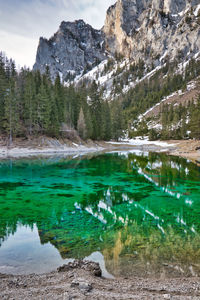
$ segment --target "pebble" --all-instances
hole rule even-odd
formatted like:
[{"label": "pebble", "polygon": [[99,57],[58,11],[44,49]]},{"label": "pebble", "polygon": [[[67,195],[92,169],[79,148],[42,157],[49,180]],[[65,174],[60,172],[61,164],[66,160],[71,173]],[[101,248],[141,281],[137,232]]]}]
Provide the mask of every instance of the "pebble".
[{"label": "pebble", "polygon": [[171,295],[169,294],[164,294],[163,297],[165,299],[171,299]]},{"label": "pebble", "polygon": [[92,285],[89,283],[80,279],[76,279],[72,281],[71,286],[72,287],[76,287],[80,289],[82,291],[86,292],[90,292],[92,289]]}]

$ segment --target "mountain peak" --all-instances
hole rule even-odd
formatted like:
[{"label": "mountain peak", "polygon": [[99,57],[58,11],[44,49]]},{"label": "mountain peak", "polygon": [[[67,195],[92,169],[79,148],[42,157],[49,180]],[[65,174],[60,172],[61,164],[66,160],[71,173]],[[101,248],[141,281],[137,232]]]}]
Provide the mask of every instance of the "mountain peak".
[{"label": "mountain peak", "polygon": [[66,81],[73,76],[79,75],[91,68],[106,58],[104,46],[104,35],[101,30],[96,30],[82,20],[77,20],[73,22],[62,22],[60,26],[58,31],[48,40],[41,37],[37,52],[36,61],[33,69],[39,69],[43,74],[45,71],[47,66],[49,66],[51,77],[54,81],[58,73],[59,73],[63,80]]},{"label": "mountain peak", "polygon": [[200,35],[199,28],[200,22],[199,11],[199,0],[118,0],[116,3],[108,8],[105,23],[102,30],[96,30],[82,20],[77,20],[73,22],[62,22],[58,30],[50,40],[43,38],[40,40],[34,69],[38,69],[44,73],[48,64],[52,79],[59,73],[64,80],[73,79],[71,75],[75,76],[82,75],[107,58],[107,55],[113,55],[116,53],[136,61],[143,60],[148,66],[164,64],[167,60],[173,60],[184,61],[189,58],[200,52]]},{"label": "mountain peak", "polygon": [[64,30],[68,29],[69,30],[74,29],[78,30],[76,29],[81,29],[86,26],[88,27],[92,27],[90,25],[85,23],[84,20],[80,19],[78,20],[73,21],[75,22],[63,21],[62,21],[59,28],[60,30]]}]

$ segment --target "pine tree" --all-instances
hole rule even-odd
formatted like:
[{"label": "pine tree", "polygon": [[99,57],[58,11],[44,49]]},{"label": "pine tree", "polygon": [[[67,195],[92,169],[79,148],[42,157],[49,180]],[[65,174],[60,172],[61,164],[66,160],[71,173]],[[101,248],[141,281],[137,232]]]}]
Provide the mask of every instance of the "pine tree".
[{"label": "pine tree", "polygon": [[87,138],[91,139],[93,135],[93,126],[91,114],[89,106],[86,111],[86,119],[85,117],[87,132]]},{"label": "pine tree", "polygon": [[37,117],[36,116],[36,112],[37,108],[36,103],[36,92],[34,79],[31,72],[26,75],[26,81],[24,91],[24,114],[23,116],[24,120],[24,124],[27,130],[29,136],[33,134],[35,122]]},{"label": "pine tree", "polygon": [[93,128],[93,132],[92,139],[96,140],[100,140],[102,136],[101,135],[102,118],[101,111],[102,100],[101,99],[100,92],[99,94],[97,83],[96,85],[95,80],[92,84],[90,92],[90,99],[91,97],[90,105],[91,113]]},{"label": "pine tree", "polygon": [[37,117],[38,121],[39,129],[42,133],[46,133],[48,130],[50,123],[50,118],[51,108],[49,98],[49,96],[47,92],[46,86],[42,83],[38,94],[37,96],[38,108],[37,113],[38,113]]},{"label": "pine tree", "polygon": [[4,123],[4,127],[6,134],[7,132],[8,140],[8,146],[10,146],[11,145],[13,141],[13,136],[14,138],[17,134],[19,129],[19,116],[17,106],[17,99],[16,95],[15,84],[13,80],[10,80],[9,88],[7,90],[5,97],[5,108]]},{"label": "pine tree", "polygon": [[65,111],[64,95],[64,91],[62,85],[60,81],[60,78],[58,74],[55,81],[55,99],[58,111],[58,118],[60,123],[64,122],[65,118]]},{"label": "pine tree", "polygon": [[118,139],[122,136],[123,130],[123,121],[122,108],[120,103],[119,102],[115,102],[112,107],[111,111],[111,115],[112,131],[112,138],[116,140],[120,140]]},{"label": "pine tree", "polygon": [[84,140],[87,138],[87,130],[85,120],[83,109],[81,108],[79,115],[77,127],[78,133],[80,137]]},{"label": "pine tree", "polygon": [[104,140],[110,140],[111,138],[112,125],[111,124],[111,116],[110,109],[109,105],[107,101],[106,100],[103,104],[102,102],[102,113],[101,111],[102,117],[101,134],[101,139]]},{"label": "pine tree", "polygon": [[191,137],[193,138],[200,139],[200,96],[198,96],[197,100],[197,104],[196,104],[194,109],[191,111],[190,118],[189,126],[191,133]]},{"label": "pine tree", "polygon": [[184,139],[186,138],[187,132],[186,116],[185,112],[182,116],[181,129],[181,138]]}]

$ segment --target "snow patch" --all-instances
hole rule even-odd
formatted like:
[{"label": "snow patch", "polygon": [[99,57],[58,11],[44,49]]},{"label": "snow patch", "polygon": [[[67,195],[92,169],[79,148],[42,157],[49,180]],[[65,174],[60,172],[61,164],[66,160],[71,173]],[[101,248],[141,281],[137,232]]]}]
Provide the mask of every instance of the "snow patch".
[{"label": "snow patch", "polygon": [[163,59],[167,56],[168,52],[169,51],[165,51],[165,53],[160,57],[160,61],[161,63]]},{"label": "snow patch", "polygon": [[119,142],[108,142],[106,143],[115,144],[119,144],[117,145],[124,144],[134,146],[152,145],[155,145],[161,147],[174,147],[175,145],[176,144],[171,144],[167,142],[157,141],[149,141],[148,138],[142,139],[140,138],[142,137],[138,137],[134,139],[129,139],[125,140],[125,138],[123,141],[123,139]]},{"label": "snow patch", "polygon": [[163,67],[165,66],[165,64],[161,66],[161,65],[158,66],[154,69],[148,73],[140,79],[136,79],[133,83],[132,81],[129,85],[124,86],[123,91],[123,93],[127,93],[130,89],[135,87],[138,83],[140,83],[146,79],[148,79],[152,77],[155,73]]},{"label": "snow patch", "polygon": [[59,71],[59,73],[60,81],[63,82],[63,73]]},{"label": "snow patch", "polygon": [[197,7],[194,12],[194,14],[197,18],[200,8],[200,4],[198,4]]},{"label": "snow patch", "polygon": [[187,9],[182,11],[177,14],[182,17],[189,11],[189,6]]}]

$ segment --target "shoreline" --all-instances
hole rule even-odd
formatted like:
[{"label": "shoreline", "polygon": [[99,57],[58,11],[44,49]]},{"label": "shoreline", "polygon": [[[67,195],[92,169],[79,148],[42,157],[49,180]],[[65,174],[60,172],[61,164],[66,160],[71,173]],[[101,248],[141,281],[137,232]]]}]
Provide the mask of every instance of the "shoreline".
[{"label": "shoreline", "polygon": [[[200,277],[190,277],[168,278],[164,276],[157,278],[153,274],[146,278],[132,276],[126,277],[117,277],[113,279],[98,277],[94,276],[91,272],[79,266],[75,268],[68,269],[63,272],[55,271],[49,273],[24,275],[0,274],[0,298],[5,299],[62,299],[76,299],[80,300],[85,299],[117,299],[115,300],[128,299],[169,299],[173,300],[178,299],[183,300],[196,299],[200,299]],[[200,145],[200,141],[193,141],[189,140],[187,141],[145,142],[141,141],[135,144],[128,142],[118,142],[120,143],[111,142],[107,143],[103,142],[99,142],[80,145],[77,144],[68,146],[52,147],[46,148],[41,146],[40,148],[22,147],[14,147],[7,153],[6,148],[0,145],[0,159],[19,158],[27,158],[39,156],[64,155],[80,155],[113,151],[133,151],[165,153],[168,155],[173,155],[187,159],[200,164],[200,150],[196,150]]]},{"label": "shoreline", "polygon": [[40,137],[32,140],[28,140],[18,139],[14,140],[12,147],[7,147],[4,142],[0,138],[0,159],[11,158],[26,158],[35,156],[64,155],[83,154],[89,153],[111,151],[116,150],[138,150],[146,152],[155,152],[166,153],[169,155],[179,156],[188,159],[192,160],[193,162],[200,161],[200,141],[192,140],[179,140],[157,141],[150,141],[139,139],[128,140],[124,140],[117,142],[112,141],[108,142],[100,141],[91,141],[91,140],[84,142],[80,140],[75,142],[66,139],[60,140],[49,138],[44,137]]},{"label": "shoreline", "polygon": [[130,141],[112,142],[107,142],[101,141],[95,142],[91,141],[75,143],[67,140],[61,142],[57,140],[46,138],[42,140],[33,140],[33,142],[27,141],[26,142],[19,140],[14,141],[12,147],[7,148],[4,144],[0,142],[0,160],[4,159],[15,158],[25,158],[37,156],[65,155],[85,154],[90,153],[110,151],[125,150],[137,150],[147,152],[168,152],[175,148],[173,144],[166,142],[155,141],[155,142],[139,140]]},{"label": "shoreline", "polygon": [[168,154],[171,155],[178,156],[189,160],[198,165],[200,165],[200,141],[192,140],[182,140],[178,141],[172,141],[174,142],[176,146],[174,150],[173,150]]},{"label": "shoreline", "polygon": [[153,277],[147,278],[136,277],[134,276],[130,278],[126,277],[121,277],[113,279],[107,279],[100,277],[98,265],[91,262],[83,263],[80,261],[75,262],[77,263],[58,268],[56,271],[39,275],[34,274],[28,275],[6,275],[0,274],[0,293],[1,299],[15,299],[19,300],[30,299],[64,299],[68,300],[76,299],[80,300],[89,299],[99,300],[104,299],[108,300],[113,299],[117,300],[140,299],[161,300],[165,299],[178,300],[188,300],[190,299],[195,300],[200,299],[200,281],[198,277],[180,278],[157,278]]},{"label": "shoreline", "polygon": [[82,143],[75,143],[67,140],[61,142],[57,140],[47,139],[42,142],[44,143],[36,144],[38,140],[32,143],[22,142],[23,141],[13,143],[13,147],[8,149],[7,147],[0,142],[0,160],[25,158],[42,157],[56,156],[60,155],[64,156],[77,155],[83,155],[95,153],[101,153],[115,151],[132,151],[149,152],[166,153],[167,155],[181,157],[191,161],[196,164],[200,166],[200,141],[192,140],[180,140],[158,141],[153,141],[139,140],[139,139],[116,142],[111,141],[109,142],[98,141],[98,142],[89,141]]}]

